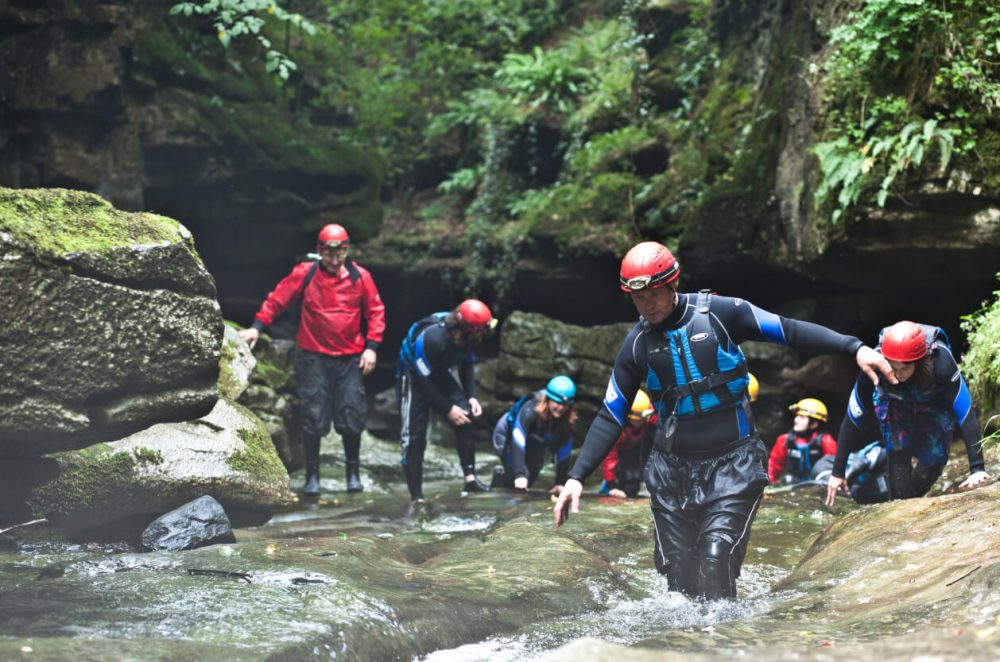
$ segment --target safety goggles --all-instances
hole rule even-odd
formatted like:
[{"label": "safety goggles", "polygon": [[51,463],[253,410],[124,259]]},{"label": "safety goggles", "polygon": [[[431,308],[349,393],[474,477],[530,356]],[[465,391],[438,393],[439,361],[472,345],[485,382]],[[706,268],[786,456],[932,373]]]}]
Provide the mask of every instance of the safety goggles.
[{"label": "safety goggles", "polygon": [[677,273],[677,266],[676,263],[670,268],[652,275],[645,275],[635,276],[627,279],[619,278],[622,286],[631,291],[640,291],[645,289],[654,288],[670,280]]}]

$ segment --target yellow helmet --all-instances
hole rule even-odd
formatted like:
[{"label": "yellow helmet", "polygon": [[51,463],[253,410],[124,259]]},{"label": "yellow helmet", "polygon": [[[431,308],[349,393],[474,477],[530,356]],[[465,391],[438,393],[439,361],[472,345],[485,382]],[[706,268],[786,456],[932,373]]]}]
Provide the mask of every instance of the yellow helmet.
[{"label": "yellow helmet", "polygon": [[628,418],[632,420],[641,420],[650,417],[654,412],[649,396],[644,391],[640,390],[636,394],[629,413]]},{"label": "yellow helmet", "polygon": [[749,381],[747,388],[751,403],[757,400],[759,389],[759,383],[756,377],[752,373],[748,373]]},{"label": "yellow helmet", "polygon": [[824,403],[817,399],[813,398],[805,398],[789,407],[789,410],[795,412],[796,415],[804,415],[810,418],[823,422],[828,422],[828,410]]}]

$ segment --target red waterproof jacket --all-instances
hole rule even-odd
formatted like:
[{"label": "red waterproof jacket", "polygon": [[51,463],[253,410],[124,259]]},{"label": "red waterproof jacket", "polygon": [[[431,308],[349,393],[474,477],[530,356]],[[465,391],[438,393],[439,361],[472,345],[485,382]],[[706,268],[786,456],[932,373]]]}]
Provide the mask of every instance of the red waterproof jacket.
[{"label": "red waterproof jacket", "polygon": [[[301,306],[301,321],[296,339],[298,346],[305,350],[335,356],[359,354],[366,348],[377,350],[382,340],[385,327],[384,305],[369,272],[353,262],[360,277],[353,281],[347,267],[342,267],[338,275],[330,275],[320,266],[303,292]],[[293,303],[313,262],[304,262],[297,265],[288,276],[284,278],[268,296],[255,317],[256,323],[265,327]],[[366,323],[366,333],[362,336],[362,318]]]},{"label": "red waterproof jacket", "polygon": [[[771,483],[775,483],[786,467],[788,459],[788,438],[791,433],[779,435],[770,453],[768,472]],[[827,432],[822,432],[819,439],[819,456],[836,455],[837,451],[837,442],[833,436]],[[807,435],[795,436],[795,445],[802,452],[807,452],[810,444],[816,445],[815,432]]]},{"label": "red waterproof jacket", "polygon": [[602,462],[602,470],[603,478],[608,484],[617,480],[617,469],[622,457],[626,457],[633,462],[644,461],[646,458],[640,458],[640,446],[645,438],[656,429],[658,419],[655,414],[643,422],[641,426],[634,426],[627,424],[623,427],[611,450]]}]

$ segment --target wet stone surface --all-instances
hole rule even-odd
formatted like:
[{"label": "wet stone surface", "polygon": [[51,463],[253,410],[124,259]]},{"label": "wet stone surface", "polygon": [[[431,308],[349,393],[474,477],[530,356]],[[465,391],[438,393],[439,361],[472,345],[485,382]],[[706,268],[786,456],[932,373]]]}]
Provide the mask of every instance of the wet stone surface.
[{"label": "wet stone surface", "polygon": [[[332,658],[358,660],[414,659],[451,660],[579,659],[599,654],[614,659],[720,659],[828,659],[845,652],[888,659],[911,659],[915,650],[933,650],[940,659],[985,659],[997,650],[994,554],[997,489],[862,509],[840,502],[834,514],[822,509],[817,488],[768,493],[754,526],[738,600],[703,604],[670,592],[652,565],[649,502],[588,497],[583,512],[557,531],[551,524],[550,474],[543,474],[530,496],[501,492],[462,497],[454,450],[434,447],[428,457],[427,503],[415,508],[406,501],[405,488],[392,480],[395,446],[365,439],[365,493],[346,494],[336,441],[324,443],[324,492],[318,500],[302,501],[261,527],[236,529],[237,543],[185,551],[142,554],[123,546],[73,545],[30,538],[26,530],[0,552],[0,658],[67,659],[217,659],[236,660]],[[983,528],[974,544],[961,536],[973,523]],[[485,453],[478,458],[487,476],[490,459]],[[941,550],[962,548],[953,561]]]}]

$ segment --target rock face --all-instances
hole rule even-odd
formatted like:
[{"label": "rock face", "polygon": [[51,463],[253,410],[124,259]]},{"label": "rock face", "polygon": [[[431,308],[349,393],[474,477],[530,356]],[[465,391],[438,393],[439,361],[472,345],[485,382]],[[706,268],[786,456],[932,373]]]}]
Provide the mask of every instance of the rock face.
[{"label": "rock face", "polygon": [[81,448],[97,442],[117,439],[157,423],[195,418],[209,413],[218,398],[216,383],[223,329],[214,283],[195,251],[191,234],[176,221],[149,213],[121,213],[96,195],[65,190],[0,190],[0,315],[5,321],[0,331],[0,405],[5,413],[0,423],[0,456],[35,456],[50,452]]},{"label": "rock face", "polygon": [[32,489],[28,502],[33,512],[45,517],[70,534],[82,537],[102,537],[102,531],[114,531],[120,536],[140,531],[154,518],[191,500],[207,494],[221,502],[237,526],[257,525],[269,519],[274,509],[289,504],[288,477],[261,422],[247,410],[225,399],[221,399],[209,415],[193,421],[156,425],[117,442],[97,445],[81,451],[56,454],[50,459],[58,465],[56,477]]},{"label": "rock face", "polygon": [[163,515],[152,522],[143,532],[141,538],[142,549],[148,551],[178,551],[221,543],[231,543],[236,542],[228,516],[220,503],[210,496],[205,495]]},{"label": "rock face", "polygon": [[[200,249],[230,304],[248,318],[259,301],[292,266],[295,251],[309,251],[317,229],[330,221],[345,224],[356,242],[377,233],[383,216],[379,193],[384,169],[378,158],[337,140],[337,130],[306,121],[290,109],[286,92],[258,59],[238,46],[222,49],[207,21],[169,16],[173,1],[135,2],[69,2],[5,4],[0,9],[0,62],[0,185],[19,187],[62,186],[96,192],[124,210],[150,209],[183,220],[199,240]],[[292,49],[300,53],[305,47],[294,37]]]}]

